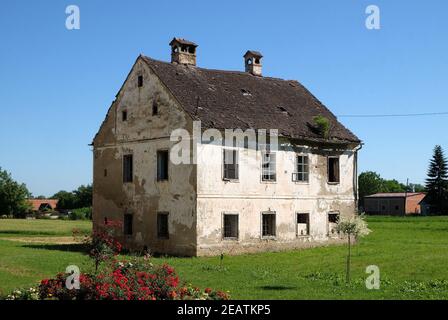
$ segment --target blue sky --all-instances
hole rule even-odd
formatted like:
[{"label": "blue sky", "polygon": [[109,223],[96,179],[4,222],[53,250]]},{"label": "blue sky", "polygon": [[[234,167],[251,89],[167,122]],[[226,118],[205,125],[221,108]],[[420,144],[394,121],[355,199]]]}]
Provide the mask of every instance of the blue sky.
[{"label": "blue sky", "polygon": [[[264,54],[263,73],[270,76],[299,80],[337,115],[442,112],[448,111],[448,44],[448,1],[379,1],[375,0],[307,1],[108,1],[16,1],[2,1],[0,16],[0,166],[12,173],[14,178],[26,184],[34,195],[51,195],[61,189],[71,190],[92,180],[92,158],[89,144],[104,118],[106,112],[137,56],[142,53],[160,60],[169,60],[169,42],[174,35],[198,42],[198,65],[207,68],[243,70],[242,56],[247,49],[259,50]],[[423,184],[434,145],[441,144],[448,152],[447,116],[398,118],[339,118],[366,143],[359,158],[360,170],[377,170],[383,177]],[[65,7],[71,4],[78,5],[81,13],[81,29],[68,31],[65,27]],[[365,9],[370,4],[378,5],[381,11],[381,30],[365,29]]]}]

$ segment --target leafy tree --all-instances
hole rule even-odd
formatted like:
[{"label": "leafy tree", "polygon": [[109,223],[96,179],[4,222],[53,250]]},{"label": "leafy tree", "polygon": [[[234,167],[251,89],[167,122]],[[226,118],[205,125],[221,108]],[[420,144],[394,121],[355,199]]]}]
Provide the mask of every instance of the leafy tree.
[{"label": "leafy tree", "polygon": [[52,196],[52,198],[59,200],[57,205],[58,209],[62,209],[62,210],[83,208],[92,206],[92,185],[81,185],[79,188],[71,192],[66,191],[62,190]]},{"label": "leafy tree", "polygon": [[329,119],[321,115],[318,115],[313,118],[314,123],[319,131],[319,132],[323,138],[328,139],[330,134],[331,124]]},{"label": "leafy tree", "polygon": [[409,183],[409,185],[407,191],[410,192],[425,192],[426,190],[425,186],[421,185],[422,184],[417,184]]},{"label": "leafy tree", "polygon": [[30,210],[30,206],[26,199],[31,195],[25,184],[21,184],[12,179],[11,174],[4,170],[3,171],[0,166],[0,214],[12,215],[15,217],[23,217]]},{"label": "leafy tree", "polygon": [[442,213],[443,211],[448,209],[448,168],[447,161],[444,155],[443,150],[438,144],[434,149],[433,157],[430,161],[426,182],[426,189],[428,193],[428,199],[429,203],[435,207],[437,213]]},{"label": "leafy tree", "polygon": [[364,198],[365,196],[381,192],[382,188],[382,185],[383,181],[378,173],[370,171],[366,171],[368,172],[364,172],[359,175],[359,195],[360,205],[363,206],[364,204]]},{"label": "leafy tree", "polygon": [[396,192],[405,192],[406,190],[406,186],[403,184],[394,179],[392,180],[383,180],[381,192],[391,193]]},{"label": "leafy tree", "polygon": [[67,209],[71,209],[75,208],[76,204],[76,198],[74,194],[74,193],[62,190],[53,195],[51,198],[56,199],[58,200],[57,209],[61,210]]},{"label": "leafy tree", "polygon": [[360,216],[355,216],[347,218],[343,218],[339,220],[337,226],[336,230],[341,233],[347,236],[347,247],[348,249],[346,267],[346,281],[350,282],[351,258],[351,241],[353,236],[355,240],[356,239],[367,235],[372,231],[368,227],[366,222],[362,215]]}]

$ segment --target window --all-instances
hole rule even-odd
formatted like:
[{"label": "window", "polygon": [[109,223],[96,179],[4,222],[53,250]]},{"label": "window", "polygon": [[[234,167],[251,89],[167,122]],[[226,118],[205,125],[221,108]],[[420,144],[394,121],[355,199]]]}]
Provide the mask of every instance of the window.
[{"label": "window", "polygon": [[238,239],[238,215],[236,214],[224,214],[223,229],[223,238],[226,239]]},{"label": "window", "polygon": [[276,235],[276,218],[275,213],[263,213],[262,216],[262,236],[265,237],[275,237]]},{"label": "window", "polygon": [[104,225],[108,225],[108,219],[106,216],[104,219]]},{"label": "window", "polygon": [[223,178],[226,180],[237,180],[238,178],[238,150],[224,149],[223,154],[224,152],[223,159],[223,170],[224,168]]},{"label": "window", "polygon": [[328,160],[328,182],[333,183],[339,183],[340,181],[339,158],[337,157],[329,157]]},{"label": "window", "polygon": [[297,216],[297,234],[298,236],[302,236],[309,235],[309,214],[307,213],[298,213]]},{"label": "window", "polygon": [[337,232],[336,228],[339,220],[339,213],[329,213],[328,216],[328,231],[329,235],[336,234]]},{"label": "window", "polygon": [[107,173],[108,175],[107,169],[104,169],[104,177],[107,177]]},{"label": "window", "polygon": [[138,87],[142,87],[143,85],[143,76],[139,75],[141,76],[138,76]]},{"label": "window", "polygon": [[123,182],[125,183],[132,182],[133,180],[133,155],[131,154],[127,155],[124,155],[123,158]]},{"label": "window", "polygon": [[167,239],[169,238],[168,221],[168,213],[158,213],[157,216],[157,234],[159,239]]},{"label": "window", "polygon": [[157,180],[160,181],[168,180],[168,167],[169,157],[168,150],[161,150],[157,151]]},{"label": "window", "polygon": [[127,121],[127,111],[125,110],[123,111],[122,112],[122,119],[123,123],[125,121]]},{"label": "window", "polygon": [[158,115],[158,113],[159,115],[158,104],[156,100],[153,101],[152,109],[152,113],[153,117],[154,115]]},{"label": "window", "polygon": [[133,215],[131,214],[125,214],[124,216],[124,220],[123,224],[124,232],[125,235],[132,235],[133,233]]},{"label": "window", "polygon": [[265,181],[272,181],[272,182],[276,181],[276,154],[274,153],[263,153],[262,156],[262,180]]},{"label": "window", "polygon": [[308,156],[302,155],[297,155],[296,160],[296,170],[297,170],[293,175],[293,181],[300,182],[308,182],[309,180],[309,160]]}]

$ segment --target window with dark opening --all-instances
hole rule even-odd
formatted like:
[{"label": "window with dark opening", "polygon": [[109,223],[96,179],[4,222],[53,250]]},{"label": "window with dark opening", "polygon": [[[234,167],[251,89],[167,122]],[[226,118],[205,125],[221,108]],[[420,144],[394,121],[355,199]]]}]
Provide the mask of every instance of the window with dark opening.
[{"label": "window with dark opening", "polygon": [[265,237],[275,237],[276,233],[276,218],[275,213],[263,213],[262,216],[262,236]]},{"label": "window with dark opening", "polygon": [[223,225],[224,225],[223,232],[223,238],[226,239],[237,239],[238,237],[238,215],[236,214],[224,214],[224,218]]},{"label": "window with dark opening", "polygon": [[168,180],[169,176],[168,175],[169,155],[168,150],[160,150],[158,151],[157,152],[157,180],[160,181]]},{"label": "window with dark opening", "polygon": [[107,177],[107,173],[108,173],[106,168],[105,170],[104,168],[104,177]]},{"label": "window with dark opening", "polygon": [[297,216],[297,233],[300,237],[301,236],[309,235],[309,214],[307,213],[298,213]]},{"label": "window with dark opening", "polygon": [[122,121],[127,121],[127,111],[123,110],[125,111],[122,111]]},{"label": "window with dark opening", "polygon": [[138,76],[138,87],[142,87],[143,85],[143,76],[139,75],[141,76]]},{"label": "window with dark opening", "polygon": [[133,180],[133,155],[131,154],[127,155],[124,155],[123,158],[123,182],[125,183],[132,182]]},{"label": "window with dark opening", "polygon": [[168,213],[158,213],[157,216],[157,234],[159,239],[167,239],[169,238],[168,221]]},{"label": "window with dark opening", "polygon": [[159,111],[158,104],[156,100],[154,100],[152,106],[152,115],[155,116],[153,115],[158,115],[159,113]]},{"label": "window with dark opening", "polygon": [[328,160],[328,182],[333,183],[339,183],[340,181],[339,159],[340,158],[334,157],[329,157]]},{"label": "window with dark opening", "polygon": [[104,219],[104,225],[108,225],[108,219],[106,216]]},{"label": "window with dark opening", "polygon": [[264,181],[268,181],[275,182],[276,180],[276,154],[274,153],[263,153],[262,156],[262,180]]},{"label": "window with dark opening", "polygon": [[293,180],[297,182],[308,182],[309,180],[309,160],[308,156],[300,155],[299,154],[296,158],[296,170],[297,170],[293,175]]},{"label": "window with dark opening", "polygon": [[328,221],[331,223],[338,223],[339,218],[339,214],[337,213],[329,213],[328,217]]},{"label": "window with dark opening", "polygon": [[237,180],[238,178],[238,150],[228,149],[224,149],[223,154],[223,167],[224,171],[223,174],[223,178],[226,180]]},{"label": "window with dark opening", "polygon": [[131,214],[124,214],[123,228],[125,236],[126,235],[132,235],[133,233],[133,215]]}]

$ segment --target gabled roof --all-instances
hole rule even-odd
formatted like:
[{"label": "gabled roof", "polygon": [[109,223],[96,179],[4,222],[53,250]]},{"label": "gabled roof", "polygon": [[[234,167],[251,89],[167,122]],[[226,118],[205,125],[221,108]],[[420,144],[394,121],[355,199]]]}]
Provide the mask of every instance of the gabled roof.
[{"label": "gabled roof", "polygon": [[32,206],[32,210],[34,211],[38,211],[41,207],[43,205],[47,205],[54,209],[56,208],[58,201],[57,199],[27,199],[28,203]]},{"label": "gabled roof", "polygon": [[364,197],[367,198],[401,198],[417,196],[426,196],[426,193],[420,192],[414,193],[408,192],[410,193],[379,193],[367,196]]},{"label": "gabled roof", "polygon": [[[180,64],[174,64],[158,61],[144,56],[140,56],[157,75],[193,120],[201,120],[203,128],[230,129],[239,128],[245,130],[249,128],[256,129],[278,129],[280,136],[292,138],[340,143],[360,143],[359,139],[339,122],[331,112],[303,86],[297,81],[266,77],[257,77],[245,72],[215,70]],[[331,125],[330,138],[324,140],[315,127],[313,117],[321,115],[330,120]]]},{"label": "gabled roof", "polygon": [[173,38],[169,45],[171,45],[176,42],[180,44],[193,46],[195,47],[199,46],[195,43],[181,38]]}]

